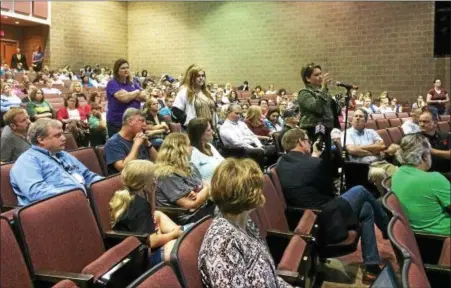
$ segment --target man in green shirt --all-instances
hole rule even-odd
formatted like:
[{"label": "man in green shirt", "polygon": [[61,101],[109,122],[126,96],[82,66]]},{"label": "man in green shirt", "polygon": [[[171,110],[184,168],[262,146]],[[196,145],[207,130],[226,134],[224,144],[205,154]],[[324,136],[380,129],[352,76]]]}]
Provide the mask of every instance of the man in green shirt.
[{"label": "man in green shirt", "polygon": [[450,237],[451,189],[451,184],[444,176],[437,172],[427,172],[431,166],[431,147],[427,138],[420,134],[409,134],[402,139],[400,147],[397,153],[398,160],[402,165],[392,177],[392,189],[399,199],[412,228],[414,231],[445,235]]}]

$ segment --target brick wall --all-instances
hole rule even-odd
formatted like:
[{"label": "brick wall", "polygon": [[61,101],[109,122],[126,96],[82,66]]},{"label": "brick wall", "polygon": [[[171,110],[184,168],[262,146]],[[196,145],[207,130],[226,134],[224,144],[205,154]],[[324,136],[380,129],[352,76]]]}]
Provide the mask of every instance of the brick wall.
[{"label": "brick wall", "polygon": [[87,64],[93,65],[98,64],[112,67],[116,59],[123,57],[127,57],[128,53],[127,28],[127,3],[123,2],[101,1],[102,2],[92,1],[88,2],[76,1],[66,2],[52,1],[51,14],[51,27],[49,35],[48,49],[46,49],[46,60],[48,60],[51,67],[60,67],[66,64],[70,64],[73,68],[77,69]]},{"label": "brick wall", "polygon": [[223,83],[227,81],[238,84],[247,79],[253,85],[259,84],[265,87],[274,82],[277,88],[284,87],[291,91],[296,91],[302,86],[299,74],[302,65],[311,61],[318,63],[337,80],[358,84],[363,91],[370,90],[378,96],[385,89],[401,100],[413,99],[419,93],[425,95],[435,77],[441,78],[446,88],[450,88],[450,58],[433,59],[434,6],[432,2],[339,2],[335,3],[279,2],[260,3],[250,2],[180,2],[176,3],[134,2],[128,4],[128,56],[134,70],[147,69],[156,74],[167,73],[177,75],[185,70],[190,64],[195,63],[205,68],[209,82]]}]

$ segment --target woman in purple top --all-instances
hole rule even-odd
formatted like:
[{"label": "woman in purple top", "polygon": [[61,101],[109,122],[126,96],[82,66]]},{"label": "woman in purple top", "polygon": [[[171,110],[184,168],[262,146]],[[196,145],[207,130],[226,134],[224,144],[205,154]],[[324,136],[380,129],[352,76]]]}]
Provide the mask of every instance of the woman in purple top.
[{"label": "woman in purple top", "polygon": [[140,105],[141,101],[146,101],[147,96],[145,91],[140,86],[137,82],[132,79],[128,61],[124,59],[118,59],[115,63],[113,69],[113,78],[107,83],[106,90],[108,103],[107,116],[107,125],[109,137],[117,133],[121,129],[122,123],[122,117],[125,110],[131,107],[138,109],[140,109]]}]

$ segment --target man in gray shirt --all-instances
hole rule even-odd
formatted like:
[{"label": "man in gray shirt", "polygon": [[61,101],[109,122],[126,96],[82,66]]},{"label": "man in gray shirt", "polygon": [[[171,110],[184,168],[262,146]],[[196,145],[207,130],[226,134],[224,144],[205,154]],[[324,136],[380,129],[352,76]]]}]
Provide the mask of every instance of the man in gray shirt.
[{"label": "man in gray shirt", "polygon": [[3,118],[6,125],[1,134],[1,153],[0,162],[9,162],[16,161],[19,156],[24,152],[29,149],[31,145],[27,139],[27,133],[30,126],[30,122],[29,117],[25,109],[21,108],[14,108],[5,113]]}]

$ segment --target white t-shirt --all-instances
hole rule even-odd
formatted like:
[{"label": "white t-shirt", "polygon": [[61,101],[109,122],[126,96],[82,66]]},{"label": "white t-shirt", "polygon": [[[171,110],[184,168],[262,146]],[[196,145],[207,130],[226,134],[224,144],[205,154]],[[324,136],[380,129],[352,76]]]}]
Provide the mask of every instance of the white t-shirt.
[{"label": "white t-shirt", "polygon": [[73,120],[79,120],[81,119],[80,114],[78,109],[70,110],[72,109],[67,109],[68,113],[68,119]]},{"label": "white t-shirt", "polygon": [[191,103],[188,102],[187,95],[187,89],[186,87],[182,87],[178,92],[174,101],[173,106],[185,112],[186,116],[186,119],[184,125],[187,126],[189,122],[193,119],[197,117],[196,110],[195,111],[194,101]]},{"label": "white t-shirt", "polygon": [[211,181],[211,179],[214,173],[216,168],[224,159],[219,153],[213,145],[209,144],[210,148],[213,155],[209,156],[199,151],[197,148],[193,147],[191,157],[191,161],[194,165],[199,171],[201,175],[203,180],[207,181]]}]

